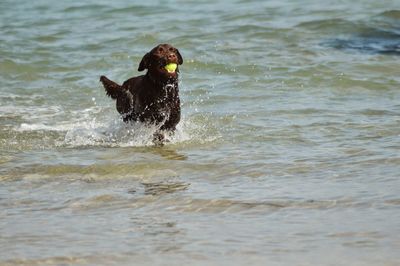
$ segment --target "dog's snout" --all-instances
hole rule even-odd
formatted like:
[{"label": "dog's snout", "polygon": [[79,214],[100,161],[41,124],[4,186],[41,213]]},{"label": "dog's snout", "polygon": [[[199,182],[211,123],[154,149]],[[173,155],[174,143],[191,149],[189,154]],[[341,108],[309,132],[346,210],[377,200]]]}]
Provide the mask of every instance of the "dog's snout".
[{"label": "dog's snout", "polygon": [[170,53],[170,55],[169,53],[167,57],[168,59],[168,60],[172,61],[176,61],[177,57],[174,53]]}]

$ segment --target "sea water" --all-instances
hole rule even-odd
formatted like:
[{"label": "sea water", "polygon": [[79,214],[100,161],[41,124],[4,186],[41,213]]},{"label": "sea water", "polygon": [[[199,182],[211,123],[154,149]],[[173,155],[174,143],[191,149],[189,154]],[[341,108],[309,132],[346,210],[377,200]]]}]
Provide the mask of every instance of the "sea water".
[{"label": "sea water", "polygon": [[[0,8],[0,265],[400,265],[400,1],[160,1],[16,1],[2,0]],[[180,93],[182,105],[182,119],[175,133],[163,147],[155,146],[151,142],[154,128],[135,123],[125,125],[99,82],[100,74],[120,83],[139,74],[137,67],[143,55],[159,43],[170,43],[179,49],[184,59],[180,75]]]}]

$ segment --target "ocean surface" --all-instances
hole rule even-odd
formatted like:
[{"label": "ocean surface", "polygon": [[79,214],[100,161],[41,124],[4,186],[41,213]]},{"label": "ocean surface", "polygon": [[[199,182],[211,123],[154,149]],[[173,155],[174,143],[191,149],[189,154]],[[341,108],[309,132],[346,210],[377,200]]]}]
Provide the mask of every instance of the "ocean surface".
[{"label": "ocean surface", "polygon": [[[0,265],[331,265],[400,265],[400,0],[332,1],[303,0],[267,1],[129,1],[125,0],[51,1],[1,0],[0,5]],[[184,58],[180,78],[182,118],[175,135],[162,147],[151,144],[153,127],[137,124],[125,124],[99,82],[100,74],[119,82],[140,74],[137,70],[141,57],[158,43],[170,43],[179,49]]]}]

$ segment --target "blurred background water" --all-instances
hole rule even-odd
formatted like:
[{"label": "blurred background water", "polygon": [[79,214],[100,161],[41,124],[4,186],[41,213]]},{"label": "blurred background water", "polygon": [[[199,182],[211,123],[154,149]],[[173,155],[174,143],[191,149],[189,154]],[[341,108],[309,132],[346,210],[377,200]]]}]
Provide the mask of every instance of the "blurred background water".
[{"label": "blurred background water", "polygon": [[[332,265],[399,265],[400,230],[400,1],[371,1],[152,1],[21,1],[2,0],[0,8],[0,265]],[[179,49],[184,58],[180,79],[183,118],[176,134],[165,147],[152,147],[150,129],[140,125],[124,125],[97,79],[103,74],[119,82],[139,74],[136,70],[142,56],[158,43],[171,43]]]}]

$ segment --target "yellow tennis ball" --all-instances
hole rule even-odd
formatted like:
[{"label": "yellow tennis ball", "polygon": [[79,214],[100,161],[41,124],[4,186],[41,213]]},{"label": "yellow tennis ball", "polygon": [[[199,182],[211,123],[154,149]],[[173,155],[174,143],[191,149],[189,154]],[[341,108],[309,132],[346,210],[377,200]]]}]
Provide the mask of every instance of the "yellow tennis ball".
[{"label": "yellow tennis ball", "polygon": [[177,64],[175,63],[171,63],[167,64],[164,68],[170,73],[174,73],[177,68]]}]

